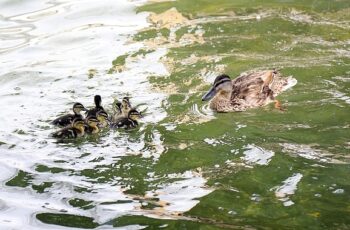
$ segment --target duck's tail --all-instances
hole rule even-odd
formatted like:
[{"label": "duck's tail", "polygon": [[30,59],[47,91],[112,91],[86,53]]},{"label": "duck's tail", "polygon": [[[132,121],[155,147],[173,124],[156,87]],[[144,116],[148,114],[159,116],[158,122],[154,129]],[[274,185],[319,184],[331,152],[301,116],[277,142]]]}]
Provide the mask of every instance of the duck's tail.
[{"label": "duck's tail", "polygon": [[288,77],[287,78],[286,85],[283,86],[282,91],[284,91],[290,88],[291,88],[297,84],[297,80],[291,76],[290,76]]},{"label": "duck's tail", "polygon": [[272,84],[271,88],[273,91],[275,96],[279,95],[280,93],[289,89],[290,88],[291,88],[297,84],[297,80],[291,76],[285,77],[282,76],[279,71],[274,71],[274,75],[275,75],[273,84]]}]

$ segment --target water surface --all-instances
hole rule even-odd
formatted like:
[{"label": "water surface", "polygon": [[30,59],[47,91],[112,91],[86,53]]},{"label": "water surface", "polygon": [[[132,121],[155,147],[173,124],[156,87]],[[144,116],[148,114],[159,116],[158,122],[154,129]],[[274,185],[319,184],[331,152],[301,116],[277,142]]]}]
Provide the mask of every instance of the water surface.
[{"label": "water surface", "polygon": [[[107,229],[119,227],[123,229],[159,228],[204,229],[289,229],[346,229],[350,227],[349,182],[350,122],[349,118],[350,90],[350,4],[346,1],[225,1],[172,1],[144,5],[145,1],[83,1],[1,1],[0,6],[0,83],[1,93],[0,142],[1,156],[0,225],[7,229],[69,229],[73,227]],[[239,113],[215,114],[200,99],[216,75],[223,72],[235,76],[244,71],[277,67],[283,74],[292,76],[298,80],[298,84],[279,96],[287,111],[277,111],[271,106]],[[57,116],[68,111],[75,101],[92,107],[94,94],[102,95],[104,106],[109,109],[115,97],[131,96],[133,103],[142,105],[147,111],[140,127],[132,131],[105,131],[98,135],[61,143],[48,136],[55,128],[48,123]],[[147,23],[148,10],[158,14]]]}]

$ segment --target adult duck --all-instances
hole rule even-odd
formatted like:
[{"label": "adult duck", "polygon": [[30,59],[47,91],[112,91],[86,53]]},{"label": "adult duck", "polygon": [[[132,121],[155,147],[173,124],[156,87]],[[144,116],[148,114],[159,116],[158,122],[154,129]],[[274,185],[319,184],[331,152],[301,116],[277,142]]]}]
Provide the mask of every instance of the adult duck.
[{"label": "adult duck", "polygon": [[206,101],[211,100],[209,105],[211,109],[220,112],[244,111],[249,108],[260,107],[275,101],[275,108],[282,109],[280,102],[274,98],[278,95],[296,84],[297,80],[291,77],[283,77],[278,71],[274,70],[274,71],[269,70],[267,71],[256,71],[242,74],[233,80],[229,76],[224,74],[216,77],[212,86],[206,94],[202,97],[202,101]]}]

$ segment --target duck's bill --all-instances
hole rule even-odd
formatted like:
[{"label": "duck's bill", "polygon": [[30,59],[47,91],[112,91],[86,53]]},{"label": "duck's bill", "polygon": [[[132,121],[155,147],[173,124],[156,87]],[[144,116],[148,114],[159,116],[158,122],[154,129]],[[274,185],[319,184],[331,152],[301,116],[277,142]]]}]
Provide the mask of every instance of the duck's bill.
[{"label": "duck's bill", "polygon": [[209,91],[202,97],[202,101],[207,101],[211,99],[215,96],[216,92],[214,87],[211,87]]}]

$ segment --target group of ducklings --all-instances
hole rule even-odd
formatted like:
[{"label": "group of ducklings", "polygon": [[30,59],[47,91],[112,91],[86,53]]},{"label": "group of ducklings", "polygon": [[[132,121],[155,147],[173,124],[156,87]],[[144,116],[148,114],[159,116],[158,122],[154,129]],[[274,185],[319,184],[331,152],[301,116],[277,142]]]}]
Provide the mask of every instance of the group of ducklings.
[{"label": "group of ducklings", "polygon": [[[86,134],[92,134],[99,133],[101,129],[109,127],[112,129],[116,129],[121,128],[127,129],[134,128],[138,126],[138,120],[142,117],[141,113],[131,106],[130,101],[128,97],[124,97],[121,102],[119,100],[115,100],[113,104],[113,111],[110,117],[101,104],[102,100],[100,95],[95,95],[94,99],[95,107],[91,109],[86,109],[82,104],[78,102],[73,105],[73,114],[67,114],[57,118],[51,122],[52,124],[61,128],[60,130],[53,133],[52,135],[53,137],[62,139],[69,138],[75,138],[83,136]],[[85,111],[85,119],[80,112]]]},{"label": "group of ducklings", "polygon": [[[219,112],[226,112],[245,111],[246,109],[260,107],[275,101],[275,107],[283,111],[281,103],[274,98],[287,89],[295,85],[298,81],[292,77],[283,77],[281,73],[277,70],[265,70],[263,71],[253,71],[245,73],[232,80],[228,75],[223,74],[216,77],[212,86],[206,94],[202,98],[203,101],[210,101],[209,105],[212,110]],[[101,105],[101,97],[97,94],[94,99],[95,103],[95,108],[88,110],[80,103],[74,103],[73,108],[74,114],[70,114],[60,117],[53,121],[53,125],[63,126],[64,128],[54,133],[54,137],[62,138],[66,137],[71,138],[82,136],[86,133],[98,133],[100,129],[108,126],[113,129],[120,128],[130,129],[138,126],[137,120],[142,117],[140,112],[131,106],[128,97],[124,97],[122,102],[115,101],[113,105],[114,112],[110,118]],[[80,112],[86,110],[86,118],[84,119]]]}]

